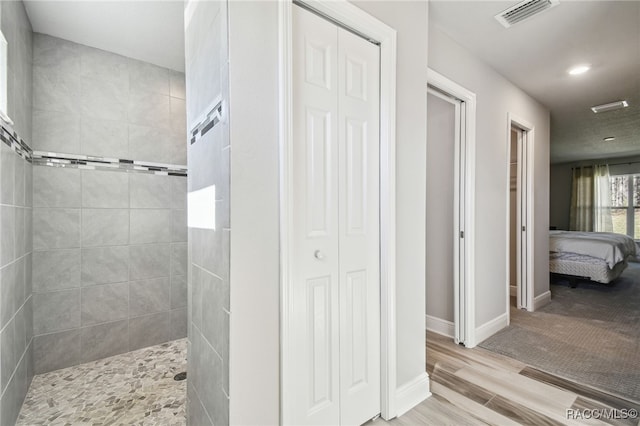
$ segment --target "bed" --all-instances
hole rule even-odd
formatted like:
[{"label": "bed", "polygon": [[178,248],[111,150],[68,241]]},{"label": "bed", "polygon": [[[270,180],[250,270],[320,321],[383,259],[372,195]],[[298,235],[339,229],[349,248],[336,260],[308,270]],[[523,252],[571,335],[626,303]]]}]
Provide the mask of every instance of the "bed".
[{"label": "bed", "polygon": [[606,284],[610,283],[620,276],[627,266],[627,262],[636,257],[636,246],[634,240],[626,235],[611,233],[604,233],[569,231],[550,231],[549,238],[550,262],[550,273],[568,277],[572,287],[575,287],[578,278]]}]

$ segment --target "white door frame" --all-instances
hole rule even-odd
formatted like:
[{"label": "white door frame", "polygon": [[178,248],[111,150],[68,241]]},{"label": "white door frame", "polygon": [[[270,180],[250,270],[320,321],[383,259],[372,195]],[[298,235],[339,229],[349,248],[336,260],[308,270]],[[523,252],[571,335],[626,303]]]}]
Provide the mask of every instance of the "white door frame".
[{"label": "white door frame", "polygon": [[[522,131],[518,146],[517,160],[518,166],[517,179],[519,196],[516,201],[518,208],[516,219],[518,223],[517,236],[518,236],[517,251],[518,272],[517,277],[517,292],[518,308],[534,312],[533,263],[533,240],[534,224],[532,212],[533,205],[533,152],[535,133],[535,128],[530,122],[512,113],[507,114],[507,159],[511,158],[511,130],[515,127]],[[509,279],[510,263],[507,259],[505,276],[506,290],[506,301],[507,323],[510,324],[510,284]],[[510,212],[510,166],[508,160],[506,164],[507,177],[506,194],[506,211]],[[507,237],[506,241],[507,253],[509,253],[510,235],[510,220],[506,220]]]},{"label": "white door frame", "polygon": [[[295,0],[332,20],[365,36],[379,44],[380,48],[380,221],[381,349],[381,414],[384,419],[390,419],[396,416],[396,272],[396,246],[395,165],[396,31],[346,0]],[[280,393],[281,413],[285,413],[284,404],[290,399],[289,394],[296,391],[288,386],[289,378],[287,369],[289,352],[288,345],[294,344],[289,337],[290,321],[289,311],[290,307],[291,263],[295,255],[292,251],[293,208],[292,133],[292,14],[293,0],[281,0],[279,4],[279,58],[280,176],[280,254],[281,322]]]},{"label": "white door frame", "polygon": [[[456,343],[463,343],[467,348],[476,346],[475,319],[475,251],[475,163],[476,117],[476,94],[456,83],[429,67],[428,72],[428,84],[451,96],[465,102],[465,108],[458,132],[464,132],[464,148],[456,146],[456,158],[462,161],[465,165],[465,171],[461,170],[457,160],[455,166],[455,175],[457,180],[464,171],[463,181],[456,185],[454,191],[455,209],[458,213],[462,203],[464,215],[455,214],[454,225],[455,256],[453,260],[456,264],[454,290],[454,328]],[[462,253],[460,262],[457,253]],[[465,188],[460,194],[460,186]]]}]

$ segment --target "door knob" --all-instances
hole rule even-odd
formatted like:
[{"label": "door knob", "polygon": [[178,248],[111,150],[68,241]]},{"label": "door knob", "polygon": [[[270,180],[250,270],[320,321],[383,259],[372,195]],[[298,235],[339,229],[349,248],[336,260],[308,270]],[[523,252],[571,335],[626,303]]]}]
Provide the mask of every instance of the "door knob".
[{"label": "door knob", "polygon": [[319,250],[316,250],[314,253],[314,257],[319,260],[323,260],[325,257],[323,253]]}]

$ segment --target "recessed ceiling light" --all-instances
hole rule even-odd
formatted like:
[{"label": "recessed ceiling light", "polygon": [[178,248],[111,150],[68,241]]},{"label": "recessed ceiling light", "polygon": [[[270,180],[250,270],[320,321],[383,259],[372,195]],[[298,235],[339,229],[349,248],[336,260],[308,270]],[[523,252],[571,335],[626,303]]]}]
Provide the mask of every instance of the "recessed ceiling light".
[{"label": "recessed ceiling light", "polygon": [[595,113],[600,113],[625,108],[629,106],[628,102],[626,100],[622,101],[618,101],[596,106],[591,107],[591,110]]},{"label": "recessed ceiling light", "polygon": [[615,140],[615,137],[611,136],[610,137],[606,137],[603,139],[605,142],[609,142]]},{"label": "recessed ceiling light", "polygon": [[575,66],[568,70],[569,75],[579,75],[584,73],[590,70],[590,66],[585,64],[581,64],[583,65],[579,65]]}]

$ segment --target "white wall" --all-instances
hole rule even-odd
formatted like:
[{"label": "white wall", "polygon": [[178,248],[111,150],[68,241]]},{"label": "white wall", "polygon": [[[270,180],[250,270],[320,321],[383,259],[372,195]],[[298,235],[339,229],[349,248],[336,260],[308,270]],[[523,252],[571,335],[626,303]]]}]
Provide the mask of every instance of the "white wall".
[{"label": "white wall", "polygon": [[533,150],[533,166],[534,227],[532,231],[535,245],[534,256],[534,273],[535,295],[540,295],[549,289],[548,271],[549,177],[549,114],[548,110],[452,40],[433,25],[429,27],[429,67],[477,94],[476,177],[476,269],[473,273],[476,281],[476,327],[506,314],[506,297],[508,250],[506,225],[508,218],[507,200],[508,192],[508,132],[507,114],[512,113],[535,125],[535,140]]},{"label": "white wall", "polygon": [[[229,2],[231,177],[231,306],[230,365],[230,422],[234,424],[279,424],[279,306],[278,141],[278,48],[278,4],[271,2]],[[356,3],[363,9],[398,30],[397,105],[397,303],[397,343],[398,387],[425,375],[424,299],[425,211],[427,23],[427,2],[381,2]]]}]

